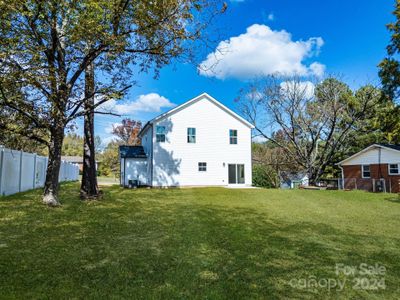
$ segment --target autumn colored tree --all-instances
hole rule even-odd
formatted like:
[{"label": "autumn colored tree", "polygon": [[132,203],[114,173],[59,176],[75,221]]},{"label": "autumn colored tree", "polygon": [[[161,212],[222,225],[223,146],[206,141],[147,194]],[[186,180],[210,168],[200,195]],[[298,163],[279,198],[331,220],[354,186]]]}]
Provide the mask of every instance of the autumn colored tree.
[{"label": "autumn colored tree", "polygon": [[113,125],[112,135],[113,133],[120,140],[122,144],[129,145],[140,145],[140,140],[138,136],[139,133],[142,128],[142,122],[138,121],[132,119],[126,118],[122,120],[121,124],[117,125]]}]

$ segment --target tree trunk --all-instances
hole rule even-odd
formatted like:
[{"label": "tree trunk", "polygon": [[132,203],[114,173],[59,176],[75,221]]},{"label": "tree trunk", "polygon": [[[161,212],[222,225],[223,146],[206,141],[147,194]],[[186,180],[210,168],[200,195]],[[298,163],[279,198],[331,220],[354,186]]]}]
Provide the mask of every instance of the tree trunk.
[{"label": "tree trunk", "polygon": [[94,113],[93,109],[94,101],[94,96],[92,96],[94,91],[94,67],[92,62],[85,71],[85,97],[86,99],[84,105],[85,114],[84,119],[84,138],[83,161],[83,172],[80,195],[82,199],[94,198],[98,197],[99,193],[97,182],[95,151],[94,122]]},{"label": "tree trunk", "polygon": [[49,157],[46,174],[43,199],[43,203],[52,206],[58,206],[60,203],[58,199],[59,178],[59,174],[61,163],[61,159],[62,145],[64,137],[64,127],[60,126],[51,131],[51,139],[49,149]]}]

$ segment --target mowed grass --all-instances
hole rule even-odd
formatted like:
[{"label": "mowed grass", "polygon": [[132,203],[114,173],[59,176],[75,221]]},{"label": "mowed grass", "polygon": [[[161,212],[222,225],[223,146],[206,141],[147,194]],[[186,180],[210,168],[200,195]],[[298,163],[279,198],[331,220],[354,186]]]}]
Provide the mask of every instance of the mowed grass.
[{"label": "mowed grass", "polygon": [[[400,295],[400,201],[397,195],[359,192],[206,188],[188,189],[148,189],[128,190],[117,186],[105,187],[102,201],[82,202],[78,199],[79,186],[76,182],[62,185],[61,193],[62,207],[53,209],[42,206],[40,199],[41,191],[33,191],[12,196],[0,198],[0,298],[42,298],[55,299],[76,298],[102,299],[106,298],[187,299],[282,299],[299,298],[314,299],[341,298],[397,299]],[[371,265],[378,263],[386,267],[385,281],[386,289],[366,290],[354,288],[354,277],[334,274],[336,263],[354,266],[364,263]],[[291,280],[308,279],[347,279],[344,290],[340,291],[334,288],[290,286]]]}]

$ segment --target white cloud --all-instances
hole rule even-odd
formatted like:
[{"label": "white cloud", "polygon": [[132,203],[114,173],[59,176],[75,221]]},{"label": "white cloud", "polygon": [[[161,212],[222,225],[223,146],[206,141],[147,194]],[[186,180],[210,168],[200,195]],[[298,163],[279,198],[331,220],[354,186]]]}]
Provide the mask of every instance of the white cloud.
[{"label": "white cloud", "polygon": [[104,128],[104,131],[107,133],[111,134],[113,132],[113,128],[119,126],[123,124],[116,122],[117,123],[112,123],[110,122],[108,126]]},{"label": "white cloud", "polygon": [[312,37],[305,41],[299,40],[293,42],[291,34],[284,30],[278,31],[271,30],[267,25],[255,24],[247,28],[246,33],[230,38],[229,40],[221,41],[214,52],[209,54],[205,60],[199,65],[199,71],[201,75],[223,79],[230,77],[244,79],[260,75],[266,75],[278,73],[285,75],[314,75],[321,76],[325,66],[317,62],[313,62],[308,66],[302,62],[306,59],[318,55],[320,49],[324,43],[322,37]]},{"label": "white cloud", "polygon": [[312,74],[316,75],[318,77],[322,77],[325,72],[325,70],[326,66],[317,62],[313,62],[315,63],[310,64],[309,68],[310,68]]},{"label": "white cloud", "polygon": [[273,21],[275,18],[273,13],[269,13],[271,14],[268,14],[267,18],[269,21]]},{"label": "white cloud", "polygon": [[308,81],[285,81],[280,84],[281,88],[284,92],[289,93],[293,92],[295,90],[299,93],[304,93],[304,97],[309,99],[313,97],[314,96],[315,86],[312,82]]},{"label": "white cloud", "polygon": [[114,100],[110,100],[100,107],[104,110],[108,110],[121,115],[134,114],[140,112],[160,112],[162,108],[169,108],[177,105],[173,103],[166,98],[156,93],[150,93],[148,94],[138,96],[135,100],[130,102],[128,101],[122,102]]}]

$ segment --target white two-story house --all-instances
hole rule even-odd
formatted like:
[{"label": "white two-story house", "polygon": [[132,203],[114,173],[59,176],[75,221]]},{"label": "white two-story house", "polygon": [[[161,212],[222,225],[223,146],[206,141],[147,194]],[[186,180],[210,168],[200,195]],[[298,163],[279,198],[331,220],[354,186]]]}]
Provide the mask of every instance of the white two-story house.
[{"label": "white two-story house", "polygon": [[252,185],[251,136],[252,125],[244,119],[209,95],[204,93],[147,122],[139,134],[143,146],[120,146],[121,175],[121,185],[125,186],[138,184],[157,187],[168,186],[215,186],[238,185]]}]

